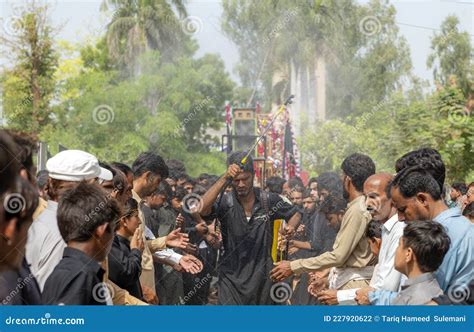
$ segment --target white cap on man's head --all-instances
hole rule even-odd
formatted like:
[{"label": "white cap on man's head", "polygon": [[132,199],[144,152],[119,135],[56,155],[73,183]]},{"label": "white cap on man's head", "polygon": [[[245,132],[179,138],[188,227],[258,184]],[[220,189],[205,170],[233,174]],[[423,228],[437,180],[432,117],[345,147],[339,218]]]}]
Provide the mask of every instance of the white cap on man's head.
[{"label": "white cap on man's head", "polygon": [[113,176],[111,172],[108,170],[99,166],[99,163],[96,157],[86,152],[78,150],[66,150],[60,152],[48,160],[46,164],[46,168],[49,173],[49,177],[59,180],[68,181],[80,181],[98,178],[108,181],[112,180]]}]

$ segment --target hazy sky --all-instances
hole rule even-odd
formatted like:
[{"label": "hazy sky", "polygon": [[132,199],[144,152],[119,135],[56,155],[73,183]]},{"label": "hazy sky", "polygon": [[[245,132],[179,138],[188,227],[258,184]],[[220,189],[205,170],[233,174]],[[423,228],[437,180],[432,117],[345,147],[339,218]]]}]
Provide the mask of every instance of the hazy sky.
[{"label": "hazy sky", "polygon": [[[474,42],[474,0],[461,0],[457,1],[441,0],[426,0],[414,1],[401,0],[392,2],[397,11],[397,20],[402,34],[408,40],[415,74],[424,79],[431,79],[431,73],[426,66],[426,58],[430,51],[430,38],[446,16],[453,13],[459,17],[462,29],[470,33],[472,42]],[[199,28],[194,35],[198,42],[200,47],[198,55],[206,53],[216,53],[220,54],[233,78],[237,79],[233,69],[239,58],[236,46],[222,33],[221,22],[222,7],[220,0],[189,0],[187,5],[188,13]],[[52,1],[53,24],[63,25],[59,37],[74,43],[83,42],[87,37],[100,35],[104,30],[105,25],[108,20],[105,14],[100,12],[99,8],[102,1],[86,0],[81,1],[65,0]],[[5,29],[4,25],[8,23],[8,19],[15,13],[12,9],[19,1],[0,1],[0,9],[3,27],[2,34]]]}]

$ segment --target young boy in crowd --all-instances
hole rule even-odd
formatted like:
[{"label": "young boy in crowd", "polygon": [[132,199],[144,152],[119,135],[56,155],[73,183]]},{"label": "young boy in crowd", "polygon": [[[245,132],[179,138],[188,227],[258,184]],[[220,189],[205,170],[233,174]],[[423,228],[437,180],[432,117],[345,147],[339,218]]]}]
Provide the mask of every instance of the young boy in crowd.
[{"label": "young boy in crowd", "polygon": [[382,238],[382,224],[379,222],[375,220],[371,220],[368,225],[366,232],[366,234],[371,250],[374,255],[374,256],[378,256],[380,250]]},{"label": "young boy in crowd", "polygon": [[134,199],[129,198],[125,206],[125,211],[120,220],[118,228],[114,237],[111,250],[108,256],[109,272],[109,279],[113,281],[118,286],[126,290],[132,295],[138,299],[142,299],[143,295],[139,279],[141,272],[141,257],[144,247],[142,232],[139,226],[141,222],[138,216],[138,204]]},{"label": "young boy in crowd", "polygon": [[405,228],[396,252],[395,261],[395,269],[406,275],[408,279],[402,287],[400,293],[392,300],[391,304],[396,305],[422,305],[431,301],[431,299],[443,294],[438,282],[433,274],[441,264],[450,246],[450,239],[442,225],[434,221],[415,221],[408,224]]},{"label": "young boy in crowd", "polygon": [[111,297],[106,285],[103,283],[104,271],[100,264],[107,256],[111,248],[112,242],[121,213],[120,208],[116,200],[107,196],[106,192],[95,184],[81,183],[63,194],[59,202],[57,216],[59,231],[67,246],[64,250],[63,257],[45,283],[42,298],[44,304],[89,305],[112,304]]}]

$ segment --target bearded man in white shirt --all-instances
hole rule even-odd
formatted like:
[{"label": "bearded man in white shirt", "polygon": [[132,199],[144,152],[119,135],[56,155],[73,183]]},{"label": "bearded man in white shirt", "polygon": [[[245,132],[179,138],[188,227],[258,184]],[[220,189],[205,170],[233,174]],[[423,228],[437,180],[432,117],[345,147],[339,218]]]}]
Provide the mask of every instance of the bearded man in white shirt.
[{"label": "bearded man in white shirt", "polygon": [[[405,224],[398,221],[396,210],[393,205],[391,199],[390,194],[387,189],[393,176],[387,173],[378,173],[369,177],[364,184],[364,192],[367,208],[371,214],[373,220],[382,223],[382,242],[378,259],[378,263],[375,267],[370,283],[370,287],[377,289],[389,289],[393,291],[398,291],[403,275],[399,272],[394,269],[394,261],[396,249],[398,245],[399,239],[402,235]],[[353,305],[357,304],[356,299],[356,293],[359,289],[338,290],[332,289],[327,289],[318,293],[318,298],[322,303],[329,304],[336,304]]]}]

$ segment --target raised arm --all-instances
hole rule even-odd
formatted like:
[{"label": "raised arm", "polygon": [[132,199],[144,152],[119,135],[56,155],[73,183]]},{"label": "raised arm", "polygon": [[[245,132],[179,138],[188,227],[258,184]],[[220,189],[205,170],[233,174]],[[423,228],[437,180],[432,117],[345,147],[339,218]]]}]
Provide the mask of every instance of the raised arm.
[{"label": "raised arm", "polygon": [[216,182],[203,196],[203,201],[202,208],[200,212],[201,216],[205,217],[212,213],[212,207],[217,198],[225,185],[228,178],[233,178],[238,175],[241,171],[240,167],[235,164],[231,164],[228,168],[225,174],[220,178]]}]

